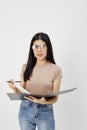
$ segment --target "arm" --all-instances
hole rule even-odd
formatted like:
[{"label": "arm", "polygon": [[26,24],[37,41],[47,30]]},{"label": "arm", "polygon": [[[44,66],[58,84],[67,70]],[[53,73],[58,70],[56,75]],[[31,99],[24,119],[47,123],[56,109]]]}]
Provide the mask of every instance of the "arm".
[{"label": "arm", "polygon": [[15,93],[19,93],[19,94],[23,92],[24,92],[22,88],[25,88],[25,82],[20,81],[22,82],[19,84],[14,83],[14,81],[12,80],[9,81],[9,86],[13,91]]},{"label": "arm", "polygon": [[[61,78],[59,78],[55,80],[53,84],[53,93],[58,92],[59,92],[60,88],[61,80]],[[58,96],[56,96],[50,99],[44,101],[46,102],[43,103],[48,104],[53,104],[57,102],[58,98]]]},{"label": "arm", "polygon": [[14,83],[14,80],[11,79],[8,85],[9,85],[9,86],[13,91],[15,93],[21,93],[18,89]]}]

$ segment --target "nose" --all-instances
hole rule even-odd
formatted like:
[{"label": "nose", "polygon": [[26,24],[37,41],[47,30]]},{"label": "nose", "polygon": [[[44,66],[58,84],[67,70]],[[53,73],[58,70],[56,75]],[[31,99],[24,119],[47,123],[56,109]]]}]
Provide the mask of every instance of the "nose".
[{"label": "nose", "polygon": [[41,51],[42,50],[40,46],[38,46],[38,51]]}]

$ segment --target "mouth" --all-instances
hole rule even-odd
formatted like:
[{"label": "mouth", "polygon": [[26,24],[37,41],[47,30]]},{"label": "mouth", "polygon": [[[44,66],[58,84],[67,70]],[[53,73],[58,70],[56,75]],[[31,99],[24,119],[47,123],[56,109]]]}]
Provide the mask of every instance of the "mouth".
[{"label": "mouth", "polygon": [[42,54],[37,54],[38,57],[42,57],[44,55]]}]

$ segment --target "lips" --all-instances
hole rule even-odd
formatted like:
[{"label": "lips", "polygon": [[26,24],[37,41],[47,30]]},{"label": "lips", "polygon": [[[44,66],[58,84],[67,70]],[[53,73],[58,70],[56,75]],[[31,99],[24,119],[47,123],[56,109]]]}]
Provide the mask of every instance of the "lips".
[{"label": "lips", "polygon": [[44,55],[42,54],[37,54],[37,56],[42,57]]}]

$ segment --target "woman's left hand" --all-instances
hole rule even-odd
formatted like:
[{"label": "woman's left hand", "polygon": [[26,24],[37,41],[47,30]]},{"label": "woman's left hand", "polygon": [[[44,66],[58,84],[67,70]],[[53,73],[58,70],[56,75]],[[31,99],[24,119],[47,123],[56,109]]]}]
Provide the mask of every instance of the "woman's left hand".
[{"label": "woman's left hand", "polygon": [[42,104],[46,104],[46,101],[44,97],[43,97],[39,99],[36,98],[32,96],[24,96],[25,99],[32,101],[36,103]]}]

